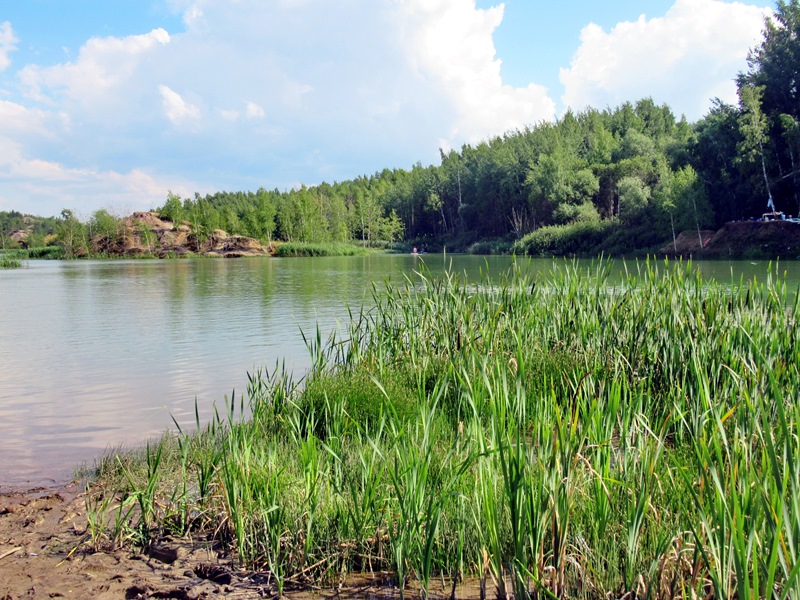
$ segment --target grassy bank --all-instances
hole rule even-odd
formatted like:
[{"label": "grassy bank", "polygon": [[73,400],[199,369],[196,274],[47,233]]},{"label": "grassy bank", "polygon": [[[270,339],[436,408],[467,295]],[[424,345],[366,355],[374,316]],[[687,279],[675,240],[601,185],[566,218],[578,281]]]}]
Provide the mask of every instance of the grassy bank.
[{"label": "grassy bank", "polygon": [[278,592],[290,580],[329,584],[353,571],[389,569],[401,584],[413,579],[425,590],[432,577],[480,576],[490,594],[566,598],[646,597],[797,598],[800,545],[800,441],[798,295],[772,272],[761,282],[706,282],[687,264],[640,264],[613,281],[607,262],[586,269],[560,262],[548,277],[529,276],[515,269],[495,281],[466,286],[453,277],[415,280],[378,294],[375,308],[353,314],[346,340],[308,338],[315,368],[299,383],[279,369],[252,376],[247,396],[252,415],[242,419],[243,399],[232,400],[227,411],[197,433],[168,436],[139,453],[105,461],[88,506],[93,544],[148,543],[167,533],[206,535],[229,550],[243,566],[267,570]]}]

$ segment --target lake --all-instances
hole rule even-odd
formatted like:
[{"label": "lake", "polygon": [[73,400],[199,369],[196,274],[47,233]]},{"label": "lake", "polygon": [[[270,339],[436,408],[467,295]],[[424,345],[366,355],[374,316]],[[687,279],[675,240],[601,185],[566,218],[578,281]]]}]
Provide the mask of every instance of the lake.
[{"label": "lake", "polygon": [[[374,282],[380,288],[385,280],[400,283],[424,262],[436,274],[448,265],[475,281],[482,272],[500,273],[512,262],[510,257],[372,255],[364,257],[227,259],[147,261],[30,261],[24,269],[0,270],[0,490],[56,485],[69,481],[77,465],[88,463],[110,448],[139,445],[177,423],[190,428],[195,422],[195,402],[203,420],[235,390],[237,395],[246,389],[248,372],[274,367],[280,359],[299,376],[308,368],[309,358],[300,331],[313,334],[317,323],[324,335],[348,320],[348,310],[370,302]],[[695,262],[704,275],[724,281],[767,277],[768,262]],[[800,262],[786,262],[779,265],[795,287],[800,281]],[[524,267],[547,272],[553,268],[552,259],[523,260]]]}]

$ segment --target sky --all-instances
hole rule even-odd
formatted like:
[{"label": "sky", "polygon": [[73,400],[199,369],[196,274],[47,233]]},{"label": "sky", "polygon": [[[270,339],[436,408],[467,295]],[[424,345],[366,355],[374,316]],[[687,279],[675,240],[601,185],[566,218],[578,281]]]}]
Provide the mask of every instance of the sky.
[{"label": "sky", "polygon": [[546,0],[223,0],[0,0],[0,208],[45,216],[57,215],[66,207],[85,219],[101,207],[121,216],[162,205],[169,191],[184,197],[221,191],[279,189],[345,180],[394,168],[439,164],[439,153],[560,118],[569,109],[610,108],[648,96],[694,122],[707,113],[712,98],[736,103],[735,75],[745,69],[748,50],[758,44],[773,3],[760,0],[574,0],[565,3]]}]

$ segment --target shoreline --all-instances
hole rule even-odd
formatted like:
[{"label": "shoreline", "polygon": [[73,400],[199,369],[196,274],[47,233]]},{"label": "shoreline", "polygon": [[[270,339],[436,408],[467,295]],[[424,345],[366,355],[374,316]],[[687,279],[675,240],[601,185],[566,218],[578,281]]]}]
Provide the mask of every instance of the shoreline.
[{"label": "shoreline", "polygon": [[[93,598],[101,600],[161,598],[206,599],[235,597],[242,600],[279,597],[267,571],[251,571],[238,568],[234,556],[216,550],[211,542],[166,536],[141,553],[127,548],[92,550],[87,541],[86,493],[83,482],[75,481],[53,489],[34,488],[25,492],[0,491],[0,599],[9,600],[28,598]],[[339,597],[400,598],[392,573],[378,572],[349,574],[345,580],[325,590],[304,581],[288,582],[282,596],[302,600]],[[446,579],[431,583],[429,598],[477,599],[481,597],[480,581],[473,576],[455,585]],[[409,582],[406,595],[418,597],[416,582]]]}]

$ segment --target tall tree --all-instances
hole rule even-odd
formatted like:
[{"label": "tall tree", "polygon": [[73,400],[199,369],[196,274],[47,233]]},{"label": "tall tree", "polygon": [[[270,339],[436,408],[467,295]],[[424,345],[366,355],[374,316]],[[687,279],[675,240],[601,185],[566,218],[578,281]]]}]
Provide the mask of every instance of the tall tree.
[{"label": "tall tree", "polygon": [[771,193],[787,203],[790,199],[800,211],[800,197],[797,155],[800,151],[800,141],[793,135],[794,123],[800,122],[800,0],[778,0],[774,16],[766,20],[762,43],[752,50],[748,58],[748,71],[739,75],[737,81],[744,110],[750,113],[753,102],[751,90],[760,90],[760,107],[765,123],[768,139],[764,144],[767,155],[761,169],[769,174]]},{"label": "tall tree", "polygon": [[772,205],[772,193],[766,165],[765,146],[769,140],[769,125],[766,115],[762,112],[761,101],[764,88],[745,85],[739,88],[740,103],[742,110],[740,117],[741,140],[737,147],[739,160],[744,163],[760,164],[762,174],[767,195]]}]

